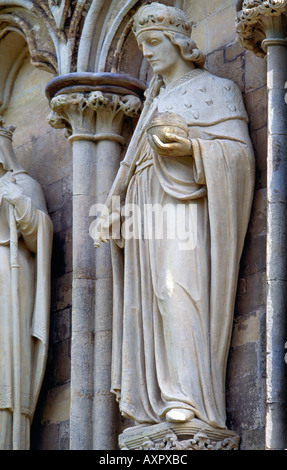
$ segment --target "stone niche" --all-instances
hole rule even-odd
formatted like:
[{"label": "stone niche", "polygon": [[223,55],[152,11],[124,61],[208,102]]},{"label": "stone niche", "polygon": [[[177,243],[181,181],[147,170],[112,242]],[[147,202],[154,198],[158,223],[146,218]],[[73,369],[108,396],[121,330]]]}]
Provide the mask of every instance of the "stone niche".
[{"label": "stone niche", "polygon": [[31,63],[28,48],[23,38],[16,33],[11,33],[3,39],[9,39],[9,46],[7,50],[17,65],[13,53],[18,57],[17,70],[11,79],[9,101],[9,105],[4,107],[4,98],[2,114],[7,124],[13,123],[16,127],[14,134],[14,147],[17,158],[30,175],[38,181],[43,189],[49,214],[53,222],[54,230],[52,261],[52,279],[50,343],[46,373],[40,398],[32,427],[31,440],[31,448],[40,449],[52,448],[64,449],[69,447],[70,387],[70,338],[72,247],[72,166],[70,145],[60,133],[50,127],[47,120],[50,109],[45,94],[45,87],[54,75],[45,70],[34,67]]}]

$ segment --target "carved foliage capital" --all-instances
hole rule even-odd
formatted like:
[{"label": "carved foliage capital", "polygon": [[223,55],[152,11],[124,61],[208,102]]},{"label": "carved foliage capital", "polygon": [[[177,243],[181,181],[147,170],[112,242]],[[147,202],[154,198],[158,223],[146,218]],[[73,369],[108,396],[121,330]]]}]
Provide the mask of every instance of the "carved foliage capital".
[{"label": "carved foliage capital", "polygon": [[131,95],[127,95],[123,96],[109,93],[104,93],[100,91],[95,91],[90,94],[88,100],[88,104],[97,114],[97,132],[120,132],[122,122],[124,115],[131,117],[137,117],[140,113],[142,104],[140,99],[138,97]]},{"label": "carved foliage capital", "polygon": [[93,113],[88,113],[87,101],[83,93],[76,93],[74,94],[61,94],[53,98],[50,103],[50,106],[52,110],[47,119],[49,124],[56,129],[62,128],[66,128],[65,136],[70,137],[75,132],[85,132],[90,133],[93,129]]},{"label": "carved foliage capital", "polygon": [[[277,17],[284,16],[284,20],[287,15],[287,0],[244,0],[242,3],[242,9],[237,13],[236,28],[238,40],[244,48],[251,50],[257,55],[261,57],[265,57],[266,51],[262,43],[266,39],[267,31],[271,22]],[[280,38],[286,36],[286,31],[282,31]],[[281,22],[283,28],[285,29],[285,21]],[[277,26],[277,31],[281,28]]]},{"label": "carved foliage capital", "polygon": [[106,112],[111,113],[115,115],[122,112],[126,115],[131,117],[135,117],[139,116],[141,109],[142,105],[141,100],[137,97],[133,95],[128,95],[122,96],[114,94],[106,93],[99,91],[95,91],[90,94],[88,99],[88,103],[95,111],[100,112]]},{"label": "carved foliage capital", "polygon": [[55,128],[66,128],[66,137],[70,137],[72,134],[79,133],[91,135],[95,135],[99,133],[118,133],[125,115],[131,117],[136,117],[140,114],[142,103],[140,99],[133,95],[127,95],[123,96],[111,93],[104,93],[100,91],[96,91],[89,93],[82,93],[60,94],[54,97],[50,102],[50,106],[52,110],[48,117],[48,121],[51,126]]}]

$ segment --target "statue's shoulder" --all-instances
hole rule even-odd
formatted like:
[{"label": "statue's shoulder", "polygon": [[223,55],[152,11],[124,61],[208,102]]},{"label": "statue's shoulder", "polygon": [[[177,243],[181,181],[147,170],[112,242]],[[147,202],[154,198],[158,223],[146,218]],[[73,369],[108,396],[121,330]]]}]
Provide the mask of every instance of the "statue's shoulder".
[{"label": "statue's shoulder", "polygon": [[46,205],[43,191],[41,186],[34,178],[24,171],[14,173],[16,181],[19,185],[21,185],[24,191],[25,195],[31,198],[35,206],[38,209],[46,212]]},{"label": "statue's shoulder", "polygon": [[36,189],[40,191],[42,191],[40,184],[31,176],[25,171],[16,172],[13,173],[13,174],[18,184],[19,184],[26,188],[31,188],[29,189],[34,190]]},{"label": "statue's shoulder", "polygon": [[225,84],[235,85],[235,82],[231,80],[224,77],[219,76],[211,72],[206,69],[202,69],[202,73],[198,75],[198,82],[202,80],[204,81],[208,81],[211,83],[215,84],[215,85],[220,87],[225,86]]},{"label": "statue's shoulder", "polygon": [[212,96],[218,95],[224,99],[224,97],[234,93],[242,97],[242,94],[237,84],[233,81],[227,78],[221,77],[212,73],[205,69],[203,69],[199,73],[193,76],[191,73],[190,82],[190,90],[194,91],[196,90],[202,93],[207,93]]},{"label": "statue's shoulder", "polygon": [[241,91],[236,83],[229,79],[220,77],[204,69],[197,69],[181,78],[174,87],[169,89],[160,101],[158,109],[162,112],[170,110],[182,115],[189,124],[200,124],[214,123],[229,119],[241,119],[248,120],[247,114],[244,105]]}]

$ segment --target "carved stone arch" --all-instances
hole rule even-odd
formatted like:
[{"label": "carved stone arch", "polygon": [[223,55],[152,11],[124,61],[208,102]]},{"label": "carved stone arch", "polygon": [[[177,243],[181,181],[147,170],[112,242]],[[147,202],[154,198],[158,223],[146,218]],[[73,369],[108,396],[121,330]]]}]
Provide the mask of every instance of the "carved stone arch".
[{"label": "carved stone arch", "polygon": [[10,2],[7,6],[2,6],[0,0],[0,68],[1,72],[0,77],[0,114],[4,113],[8,106],[15,79],[24,60],[29,53],[31,65],[54,74],[57,74],[57,60],[53,43],[46,27],[41,19],[37,17],[35,13],[29,9],[29,2],[23,0]]},{"label": "carved stone arch", "polygon": [[0,68],[1,72],[0,77],[0,115],[4,113],[8,105],[11,95],[15,79],[20,68],[24,60],[28,53],[28,46],[23,36],[12,30],[10,30],[0,39]]},{"label": "carved stone arch", "polygon": [[[130,0],[126,2],[122,2],[116,6],[116,13],[113,14],[114,1],[112,3],[109,12],[106,18],[102,33],[102,39],[101,49],[96,61],[94,71],[104,72],[109,71],[120,72],[120,68],[123,73],[129,74],[138,78],[137,69],[137,64],[138,60],[134,62],[132,59],[137,57],[131,57],[130,53],[133,48],[135,54],[137,54],[141,62],[142,58],[137,48],[136,43],[131,30],[133,14],[143,2],[138,0]],[[121,61],[124,56],[125,52],[129,57],[129,64],[123,65],[121,67]]]},{"label": "carved stone arch", "polygon": [[32,64],[50,71],[56,75],[62,75],[77,71],[78,49],[81,35],[84,27],[85,20],[91,5],[98,2],[96,0],[57,0],[0,0],[0,41],[4,30],[14,29],[24,36],[28,45]]},{"label": "carved stone arch", "polygon": [[[119,72],[137,78],[140,76],[140,66],[142,61],[142,57],[138,50],[135,39],[131,31],[131,19],[136,10],[146,0],[94,0],[91,4],[86,16],[79,41],[77,56],[77,72],[86,72],[99,73],[110,72],[114,73]],[[172,4],[172,0],[163,0],[163,3]]]},{"label": "carved stone arch", "polygon": [[[117,6],[112,1],[109,12],[106,18],[102,33],[103,40],[94,69],[95,72],[108,72],[125,74],[144,81],[149,81],[152,71],[147,61],[143,57],[137,46],[136,40],[132,31],[132,18],[136,11],[142,4],[146,3],[146,0],[130,0],[123,2],[117,2]],[[160,3],[172,6],[184,7],[181,0],[161,0]],[[113,12],[116,7],[116,13]]]},{"label": "carved stone arch", "polygon": [[129,10],[123,18],[117,18],[117,20],[121,19],[117,29],[114,29],[115,33],[114,35],[107,35],[105,43],[103,46],[99,64],[100,69],[106,68],[104,70],[114,73],[119,73],[128,75],[146,82],[148,76],[151,72],[151,68],[137,46],[136,39],[132,31],[133,16],[136,10],[143,2],[136,1],[131,3],[135,4]]},{"label": "carved stone arch", "polygon": [[56,53],[52,39],[46,26],[43,20],[32,11],[26,8],[13,5],[6,7],[1,7],[1,1],[0,3],[0,45],[9,31],[14,31],[24,38],[27,44],[31,58],[31,62],[34,66],[42,68],[55,74],[58,68]]}]

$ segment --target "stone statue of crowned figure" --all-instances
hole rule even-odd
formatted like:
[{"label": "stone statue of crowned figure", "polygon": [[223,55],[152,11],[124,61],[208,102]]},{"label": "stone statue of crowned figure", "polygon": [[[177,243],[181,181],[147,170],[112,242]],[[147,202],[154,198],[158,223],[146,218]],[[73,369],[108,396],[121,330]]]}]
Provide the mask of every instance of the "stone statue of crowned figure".
[{"label": "stone statue of crowned figure", "polygon": [[[146,100],[135,131],[106,203],[110,215],[100,217],[94,235],[96,247],[110,238],[114,278],[112,390],[116,396],[122,415],[135,423],[120,435],[120,447],[125,448],[142,448],[146,440],[151,443],[149,448],[162,448],[163,436],[172,435],[173,448],[180,445],[181,436],[185,436],[185,448],[190,448],[196,434],[204,430],[210,442],[221,443],[235,435],[226,428],[225,382],[227,362],[231,338],[240,260],[249,220],[254,188],[254,154],[248,130],[248,118],[238,86],[230,80],[215,76],[204,69],[205,57],[191,38],[192,26],[184,11],[155,2],[141,6],[134,17],[133,29],[139,48],[153,69],[154,75],[146,92]],[[121,207],[136,206],[139,210],[136,222],[143,230],[142,236],[124,236],[123,230],[117,238],[112,238],[112,224],[117,220],[123,222],[123,214],[113,212],[111,201],[116,196],[120,199]],[[153,218],[144,217],[148,207],[166,207],[166,228],[173,236],[144,236],[153,232]],[[180,235],[182,226],[186,228],[185,233],[193,233],[193,243],[185,245]]]}]

